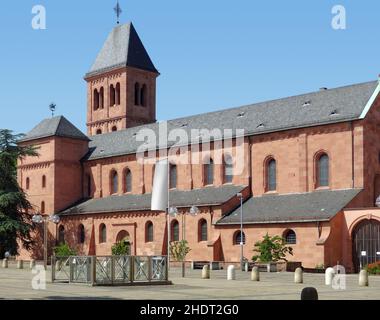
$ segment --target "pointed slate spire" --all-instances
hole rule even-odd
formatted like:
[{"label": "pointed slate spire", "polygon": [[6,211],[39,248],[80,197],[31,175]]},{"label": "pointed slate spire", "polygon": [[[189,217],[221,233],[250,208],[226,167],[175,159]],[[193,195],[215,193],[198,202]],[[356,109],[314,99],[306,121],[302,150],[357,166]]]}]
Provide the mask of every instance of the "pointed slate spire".
[{"label": "pointed slate spire", "polygon": [[134,27],[132,23],[127,24],[115,27],[109,35],[107,39],[90,70],[86,75],[85,78],[122,67],[127,67],[127,66],[158,73]]}]

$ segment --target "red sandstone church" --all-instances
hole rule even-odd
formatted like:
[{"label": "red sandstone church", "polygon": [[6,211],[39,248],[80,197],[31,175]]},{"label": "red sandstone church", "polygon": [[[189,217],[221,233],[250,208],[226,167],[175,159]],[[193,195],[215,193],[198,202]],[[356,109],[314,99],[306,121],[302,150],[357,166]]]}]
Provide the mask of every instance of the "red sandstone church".
[{"label": "red sandstone church", "polygon": [[[301,261],[305,267],[344,265],[347,271],[356,271],[361,261],[365,264],[380,259],[380,209],[376,207],[376,200],[380,193],[380,88],[378,80],[334,89],[324,88],[312,93],[168,121],[168,128],[195,129],[244,129],[245,133],[240,145],[246,153],[239,160],[244,169],[237,174],[228,160],[218,164],[213,161],[216,141],[212,141],[207,163],[170,164],[170,203],[179,209],[178,216],[170,218],[170,240],[187,239],[191,250],[187,260],[240,262],[240,241],[244,240],[244,256],[250,260],[255,242],[266,234],[283,236],[294,249],[293,261]],[[56,242],[67,242],[84,255],[109,255],[113,244],[121,239],[129,242],[132,255],[166,255],[168,231],[165,212],[150,211],[154,164],[139,164],[136,153],[140,143],[136,141],[137,132],[145,127],[157,132],[159,125],[156,121],[156,79],[159,75],[132,24],[126,24],[113,29],[85,78],[87,85],[87,136],[62,116],[45,119],[27,134],[21,144],[38,146],[40,156],[20,160],[18,166],[19,182],[38,212],[45,214],[58,213],[61,217],[60,225],[49,225],[51,248]],[[238,193],[243,195],[243,240],[240,233],[240,201]],[[233,157],[238,143],[234,143],[230,154],[222,148],[223,158]],[[39,253],[22,251],[21,258],[38,257]],[[188,213],[193,205],[200,209],[196,216]]]}]

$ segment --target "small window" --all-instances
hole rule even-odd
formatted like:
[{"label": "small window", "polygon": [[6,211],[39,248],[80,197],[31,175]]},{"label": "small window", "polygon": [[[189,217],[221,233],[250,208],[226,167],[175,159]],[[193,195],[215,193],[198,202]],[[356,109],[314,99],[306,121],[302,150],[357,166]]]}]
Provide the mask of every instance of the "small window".
[{"label": "small window", "polygon": [[99,93],[97,89],[94,90],[93,99],[93,106],[94,110],[98,110],[99,108]]},{"label": "small window", "polygon": [[117,83],[116,88],[116,95],[115,99],[116,101],[116,105],[120,105],[121,98],[120,97],[120,83]]},{"label": "small window", "polygon": [[44,214],[45,212],[45,203],[43,200],[41,203],[41,209],[40,207],[41,214]]},{"label": "small window", "polygon": [[147,86],[144,84],[141,89],[140,96],[140,105],[145,107],[147,103]]},{"label": "small window", "polygon": [[170,183],[170,189],[174,189],[177,188],[177,166],[175,164],[171,164],[170,167],[170,180],[169,185]]},{"label": "small window", "polygon": [[78,239],[80,244],[83,244],[85,241],[85,229],[83,224],[80,224],[78,230]]},{"label": "small window", "polygon": [[30,179],[28,176],[26,179],[26,189],[29,190],[30,186]]},{"label": "small window", "polygon": [[102,109],[104,109],[104,88],[102,87],[100,88],[99,97],[99,107]]},{"label": "small window", "polygon": [[105,224],[101,224],[99,228],[99,243],[105,243],[107,240],[107,235],[106,226]]},{"label": "small window", "polygon": [[102,134],[102,130],[100,129],[99,128],[96,132],[97,136],[98,135]]},{"label": "small window", "polygon": [[128,169],[126,169],[125,172],[125,178],[124,176],[125,182],[125,189],[124,191],[125,193],[132,192],[132,174],[130,170]]},{"label": "small window", "polygon": [[154,240],[154,232],[153,223],[150,221],[149,220],[146,224],[146,242],[153,242]]},{"label": "small window", "polygon": [[115,104],[115,97],[116,93],[114,85],[112,84],[110,87],[110,106],[114,106]]},{"label": "small window", "polygon": [[46,177],[47,176],[43,175],[42,180],[42,188],[46,188]]},{"label": "small window", "polygon": [[65,242],[65,230],[63,225],[60,225],[58,231],[58,243],[60,244],[64,244]]},{"label": "small window", "polygon": [[214,163],[212,159],[209,159],[208,164],[207,162],[204,166],[204,184],[207,185],[212,185],[214,182]]},{"label": "small window", "polygon": [[137,106],[141,105],[140,104],[140,85],[139,83],[135,83],[135,88],[134,103]]},{"label": "small window", "polygon": [[228,154],[224,155],[224,183],[232,183],[233,179],[233,161],[232,157]]},{"label": "small window", "polygon": [[267,162],[266,169],[266,176],[267,174],[266,181],[266,191],[274,191],[277,189],[276,176],[276,160],[272,159],[271,159]]},{"label": "small window", "polygon": [[177,220],[175,220],[172,222],[171,235],[171,241],[179,241],[179,224]]},{"label": "small window", "polygon": [[246,242],[246,237],[244,232],[241,232],[240,230],[235,232],[233,241],[234,245],[240,245],[242,241],[244,245]]},{"label": "small window", "polygon": [[111,174],[111,194],[117,194],[118,192],[118,175],[116,171],[112,171]]},{"label": "small window", "polygon": [[292,230],[287,230],[284,235],[285,243],[288,244],[296,244],[296,233]]},{"label": "small window", "polygon": [[206,241],[208,240],[207,227],[207,221],[205,219],[201,219],[199,222],[198,227],[199,225],[198,235],[199,233],[199,241]]},{"label": "small window", "polygon": [[113,131],[111,132],[116,132],[117,131],[117,127],[115,126],[113,126],[111,130]]},{"label": "small window", "polygon": [[328,187],[329,185],[329,159],[328,155],[324,153],[319,156],[317,160],[317,187]]}]

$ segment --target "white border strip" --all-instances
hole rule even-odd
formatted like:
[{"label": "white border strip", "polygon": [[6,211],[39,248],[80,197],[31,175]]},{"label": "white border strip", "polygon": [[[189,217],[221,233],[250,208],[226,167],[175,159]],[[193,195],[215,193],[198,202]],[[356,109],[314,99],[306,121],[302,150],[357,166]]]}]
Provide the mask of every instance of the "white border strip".
[{"label": "white border strip", "polygon": [[380,91],[380,82],[379,82],[374,92],[369,100],[366,105],[359,118],[360,119],[364,119],[369,111],[371,107],[375,101]]}]

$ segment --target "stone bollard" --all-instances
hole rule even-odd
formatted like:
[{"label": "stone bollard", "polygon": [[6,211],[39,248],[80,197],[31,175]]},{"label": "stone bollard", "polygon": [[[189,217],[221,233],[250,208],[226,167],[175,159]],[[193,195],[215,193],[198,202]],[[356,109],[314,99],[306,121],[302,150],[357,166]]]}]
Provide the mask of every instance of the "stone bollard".
[{"label": "stone bollard", "polygon": [[368,286],[369,284],[368,276],[368,272],[365,270],[361,270],[359,274],[359,286]]},{"label": "stone bollard", "polygon": [[332,284],[333,279],[335,275],[335,270],[331,267],[330,267],[326,269],[325,274],[325,285],[331,286]]},{"label": "stone bollard", "polygon": [[202,271],[202,279],[210,279],[210,268],[208,264],[206,265],[204,265]]},{"label": "stone bollard", "polygon": [[259,268],[255,266],[255,267],[252,268],[251,277],[251,281],[260,281],[260,277]]},{"label": "stone bollard", "polygon": [[61,267],[62,263],[60,260],[57,260],[55,264],[55,271],[61,271]]},{"label": "stone bollard", "polygon": [[17,269],[23,269],[23,260],[17,260]]},{"label": "stone bollard", "polygon": [[33,269],[35,267],[36,263],[34,259],[33,258],[30,262],[30,269]]},{"label": "stone bollard", "polygon": [[236,280],[236,274],[235,267],[234,265],[230,265],[229,267],[228,265],[227,274],[227,280]]},{"label": "stone bollard", "polygon": [[4,268],[8,268],[8,258],[7,260],[6,258],[2,260],[2,267]]},{"label": "stone bollard", "polygon": [[316,289],[317,288],[311,287],[307,287],[303,289],[301,293],[301,300],[318,300],[318,293]]},{"label": "stone bollard", "polygon": [[302,267],[301,269],[300,267],[295,270],[294,281],[296,283],[303,283],[303,272]]}]

